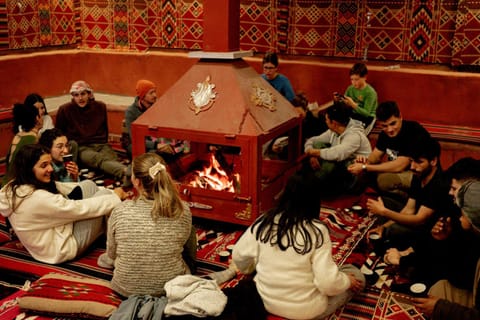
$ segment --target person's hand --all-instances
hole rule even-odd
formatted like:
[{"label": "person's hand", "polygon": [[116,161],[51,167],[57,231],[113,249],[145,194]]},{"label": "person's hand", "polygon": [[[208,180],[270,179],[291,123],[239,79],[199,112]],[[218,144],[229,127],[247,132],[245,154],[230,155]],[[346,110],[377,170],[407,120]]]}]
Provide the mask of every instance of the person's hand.
[{"label": "person's hand", "polygon": [[419,311],[428,316],[430,316],[433,312],[435,306],[437,302],[440,298],[432,296],[429,295],[427,298],[413,298],[414,305]]},{"label": "person's hand", "polygon": [[311,168],[315,170],[319,170],[321,167],[319,159],[316,157],[310,157],[309,160]]},{"label": "person's hand", "polygon": [[311,148],[307,148],[309,149],[305,150],[305,154],[308,156],[313,157],[318,157],[320,156],[320,152],[319,149]]},{"label": "person's hand", "polygon": [[342,103],[344,103],[352,108],[353,108],[357,105],[356,104],[352,98],[347,96],[345,96],[342,101],[344,102]]},{"label": "person's hand", "polygon": [[172,154],[174,154],[175,153],[173,147],[169,144],[158,144],[157,147],[157,151],[161,153]]},{"label": "person's hand", "polygon": [[301,118],[305,118],[306,116],[306,111],[301,107],[295,107],[295,111],[299,114]]},{"label": "person's hand", "polygon": [[448,238],[448,237],[451,233],[452,229],[451,223],[451,219],[450,217],[444,218],[446,217],[441,217],[432,228],[431,233],[432,237],[437,240],[444,240]]},{"label": "person's hand", "polygon": [[68,161],[65,165],[65,167],[72,180],[77,181],[78,179],[79,174],[79,170],[78,165],[74,162],[72,161]]},{"label": "person's hand", "polygon": [[382,199],[380,198],[382,197],[378,197],[377,200],[373,199],[368,199],[366,204],[368,209],[369,209],[369,212],[374,214],[377,215],[384,216],[386,208],[385,207]]},{"label": "person's hand", "polygon": [[355,160],[355,163],[367,164],[368,162],[368,157],[363,155],[358,155]]},{"label": "person's hand", "polygon": [[353,291],[354,292],[358,292],[362,290],[364,286],[365,285],[352,274],[351,273],[347,273],[347,275],[349,278],[351,283],[349,289]]},{"label": "person's hand", "polygon": [[383,225],[379,225],[381,226],[378,226],[369,230],[367,233],[367,243],[370,244],[369,238],[370,236],[370,234],[378,234],[380,240],[382,238],[383,232],[385,227]]},{"label": "person's hand", "polygon": [[122,201],[126,199],[127,197],[128,199],[128,193],[124,191],[122,187],[118,187],[113,190],[113,191]]},{"label": "person's hand", "polygon": [[347,169],[351,174],[356,175],[360,175],[363,171],[363,167],[362,169],[363,163],[357,162],[355,162],[347,167]]},{"label": "person's hand", "polygon": [[384,256],[384,259],[385,263],[393,265],[399,265],[400,263],[400,258],[403,256],[399,250],[395,248],[389,248],[386,252]]}]

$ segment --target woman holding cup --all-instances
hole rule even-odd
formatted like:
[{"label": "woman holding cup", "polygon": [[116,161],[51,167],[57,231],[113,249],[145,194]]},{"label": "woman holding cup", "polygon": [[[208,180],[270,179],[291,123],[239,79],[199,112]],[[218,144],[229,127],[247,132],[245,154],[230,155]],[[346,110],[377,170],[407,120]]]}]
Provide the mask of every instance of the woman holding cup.
[{"label": "woman holding cup", "polygon": [[39,143],[48,148],[51,152],[53,172],[53,177],[55,181],[68,182],[79,182],[79,168],[71,152],[71,148],[68,139],[58,127],[44,131],[40,138]]}]

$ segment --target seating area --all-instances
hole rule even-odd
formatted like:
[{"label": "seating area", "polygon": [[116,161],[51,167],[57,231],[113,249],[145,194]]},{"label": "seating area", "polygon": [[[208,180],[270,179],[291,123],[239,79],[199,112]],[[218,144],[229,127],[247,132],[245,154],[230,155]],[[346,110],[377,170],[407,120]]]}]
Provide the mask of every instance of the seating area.
[{"label": "seating area", "polygon": [[[118,151],[122,151],[119,143],[122,132],[122,124],[125,108],[133,102],[134,86],[137,79],[146,78],[156,82],[159,97],[196,61],[183,53],[157,52],[146,55],[131,53],[109,53],[78,50],[1,56],[0,84],[6,93],[0,99],[0,133],[3,141],[10,141],[12,137],[11,111],[9,107],[13,102],[22,101],[26,93],[24,88],[33,88],[46,97],[46,107],[54,119],[57,107],[71,99],[66,90],[71,82],[81,78],[89,82],[95,91],[96,99],[107,103],[110,135],[110,142]],[[471,101],[476,101],[480,84],[480,75],[433,69],[423,69],[417,66],[403,65],[398,69],[387,69],[388,65],[377,62],[367,63],[370,69],[368,80],[377,90],[380,101],[396,100],[404,118],[419,121],[440,143],[442,148],[441,161],[442,167],[446,168],[459,159],[466,156],[480,158],[480,115],[468,107]],[[375,220],[366,213],[356,214],[350,210],[355,204],[365,208],[366,199],[376,195],[368,188],[366,193],[356,196],[344,196],[323,201],[320,215],[329,226],[334,246],[334,259],[339,264],[350,263],[372,269],[379,275],[379,279],[343,308],[339,309],[330,319],[424,319],[404,296],[393,293],[389,290],[395,272],[372,253],[365,240],[365,235]],[[4,219],[0,215],[0,280],[20,288],[26,280],[35,281],[40,277],[53,272],[109,280],[112,275],[111,270],[99,267],[96,263],[98,256],[105,251],[105,239],[101,239],[80,259],[58,265],[48,265],[34,260],[11,233]],[[282,61],[282,73],[288,74],[294,87],[305,92],[310,101],[327,102],[331,93],[345,87],[348,82],[348,70],[351,63],[327,61],[304,57],[297,60]],[[223,224],[205,219],[196,219],[197,229],[199,274],[205,274],[226,268],[229,261],[221,261],[219,253],[236,241],[244,230],[244,226]],[[20,289],[12,295],[0,298],[0,319],[14,319],[21,311],[14,300],[26,292]],[[41,81],[39,74],[27,75],[32,65],[49,70],[54,66],[72,70],[68,75],[52,74],[48,81]],[[21,88],[6,80],[8,74],[15,71],[18,76],[29,80]],[[260,73],[261,59],[257,57],[244,59]],[[4,160],[9,143],[2,143],[0,147],[0,165]],[[368,137],[374,145],[379,131],[375,127]],[[121,65],[131,71],[126,77],[116,66]],[[233,286],[240,280],[240,276],[223,286]],[[73,62],[79,59],[87,62],[80,67]],[[206,237],[213,231],[217,237]],[[96,70],[108,70],[108,72],[93,72]],[[312,74],[316,75],[315,81],[311,81]],[[165,108],[175,108],[175,106],[161,106]],[[48,316],[37,319],[53,319]]]}]

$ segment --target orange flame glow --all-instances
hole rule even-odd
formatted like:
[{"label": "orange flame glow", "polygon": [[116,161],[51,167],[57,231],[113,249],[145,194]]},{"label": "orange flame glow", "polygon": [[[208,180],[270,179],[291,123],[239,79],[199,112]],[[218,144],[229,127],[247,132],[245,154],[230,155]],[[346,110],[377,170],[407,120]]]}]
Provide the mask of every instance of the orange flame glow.
[{"label": "orange flame glow", "polygon": [[[213,153],[211,153],[209,159],[209,165],[203,168],[203,170],[197,170],[195,178],[190,181],[189,184],[191,186],[200,188],[221,191],[235,192],[234,179],[228,177],[227,173],[222,168],[220,164]],[[238,174],[234,174],[234,178],[235,176],[238,180]]]}]

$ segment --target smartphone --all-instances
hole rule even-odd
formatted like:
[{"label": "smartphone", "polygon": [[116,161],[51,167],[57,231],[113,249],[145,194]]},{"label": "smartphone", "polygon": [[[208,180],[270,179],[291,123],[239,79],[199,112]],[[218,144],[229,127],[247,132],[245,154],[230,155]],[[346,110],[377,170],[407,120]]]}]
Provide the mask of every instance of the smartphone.
[{"label": "smartphone", "polygon": [[345,98],[344,95],[341,94],[337,92],[334,92],[335,97],[337,97],[339,99],[344,99]]}]

